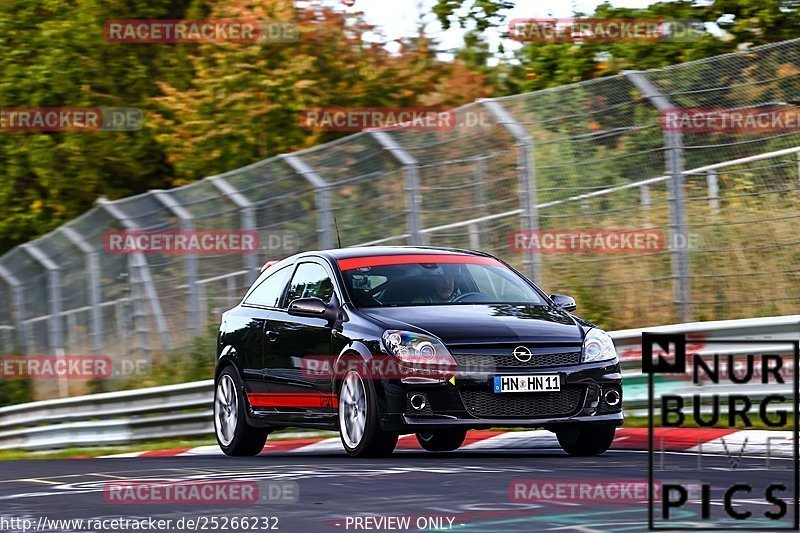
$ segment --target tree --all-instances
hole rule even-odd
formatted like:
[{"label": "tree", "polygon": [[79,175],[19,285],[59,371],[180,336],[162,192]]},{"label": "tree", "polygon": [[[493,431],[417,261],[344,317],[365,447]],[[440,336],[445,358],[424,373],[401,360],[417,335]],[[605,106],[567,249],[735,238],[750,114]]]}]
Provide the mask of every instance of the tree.
[{"label": "tree", "polygon": [[472,24],[480,33],[491,27],[496,27],[502,23],[505,11],[513,7],[516,2],[509,0],[471,0],[467,1],[461,0],[437,0],[434,12],[445,30],[450,28],[454,21],[458,26],[466,27]]},{"label": "tree", "polygon": [[[515,62],[497,67],[509,71],[502,84],[494,87],[499,93],[510,94],[531,91],[616,74],[623,70],[656,68],[731,52],[743,47],[796,38],[800,22],[800,5],[794,0],[716,0],[706,3],[698,3],[693,0],[680,0],[654,3],[643,9],[617,8],[605,3],[598,6],[593,14],[575,13],[576,17],[639,19],[688,19],[699,20],[715,31],[706,31],[699,40],[691,42],[585,42],[580,44],[557,42],[528,42],[515,55]],[[503,27],[504,13],[513,3],[506,0],[439,0],[435,10],[445,28],[455,23],[465,28],[476,27],[482,30],[492,27]],[[480,39],[467,43],[460,54],[464,56],[479,54],[484,44]]]},{"label": "tree", "polygon": [[[159,91],[154,81],[160,69],[159,49],[110,44],[104,40],[103,25],[108,19],[133,18],[122,2],[106,2],[95,0],[77,3],[60,0],[9,0],[0,5],[0,68],[4,72],[0,84],[0,101],[3,108],[55,107],[141,107]],[[44,233],[87,210],[99,195],[120,197],[170,183],[172,173],[151,129],[135,132],[36,132],[0,131],[0,160],[4,169],[0,181],[0,249],[5,250],[36,235]],[[180,3],[163,0],[143,0],[138,3],[140,16],[180,18]]]},{"label": "tree", "polygon": [[[457,105],[489,94],[482,72],[474,72],[461,61],[447,64],[437,59],[435,44],[423,36],[402,41],[399,53],[389,54],[380,43],[366,40],[367,27],[361,18],[313,5],[299,10],[291,0],[261,0],[254,2],[231,0],[84,0],[8,0],[0,5],[0,105],[4,108],[59,107],[135,107],[144,111],[144,128],[134,132],[30,132],[0,131],[0,159],[4,171],[0,178],[0,252],[53,229],[88,210],[100,195],[115,199],[157,188],[167,188],[249,164],[274,154],[296,150],[329,140],[341,134],[305,131],[300,127],[299,114],[302,109],[320,106],[372,106]],[[117,19],[200,19],[217,17],[297,20],[302,30],[298,43],[278,44],[243,43],[132,44],[108,43],[103,32],[105,22]]]},{"label": "tree", "polygon": [[364,34],[376,31],[358,18],[328,8],[287,9],[285,2],[264,1],[256,8],[240,0],[214,2],[209,18],[225,18],[234,15],[265,20],[297,20],[300,30],[299,41],[285,44],[239,43],[203,44],[190,59],[194,74],[191,83],[183,85],[159,84],[164,96],[157,99],[160,106],[157,121],[161,132],[159,139],[166,147],[180,183],[190,182],[207,175],[233,169],[275,155],[315,145],[343,135],[339,133],[304,130],[300,122],[301,112],[308,109],[332,107],[452,106],[490,95],[482,76],[467,69],[460,61],[445,63],[437,59],[434,44],[423,35],[401,41],[398,54],[390,54],[380,42],[368,42]]}]

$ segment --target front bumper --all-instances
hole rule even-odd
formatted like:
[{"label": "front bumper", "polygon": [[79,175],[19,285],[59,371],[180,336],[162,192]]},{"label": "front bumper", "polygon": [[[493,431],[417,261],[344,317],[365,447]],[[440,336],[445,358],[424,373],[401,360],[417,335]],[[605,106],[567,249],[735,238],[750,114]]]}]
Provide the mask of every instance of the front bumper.
[{"label": "front bumper", "polygon": [[[490,369],[485,372],[457,372],[454,384],[447,382],[423,384],[407,384],[394,379],[382,382],[381,425],[387,431],[413,432],[447,426],[464,426],[472,428],[495,427],[546,427],[567,423],[610,423],[621,425],[623,421],[622,401],[612,406],[605,399],[606,392],[614,388],[622,396],[622,378],[618,362],[602,362],[564,366],[529,369]],[[561,392],[512,393],[495,394],[489,386],[495,375],[525,375],[530,374],[559,374],[561,378]],[[421,393],[426,399],[424,409],[415,410],[410,403],[410,396]]]}]

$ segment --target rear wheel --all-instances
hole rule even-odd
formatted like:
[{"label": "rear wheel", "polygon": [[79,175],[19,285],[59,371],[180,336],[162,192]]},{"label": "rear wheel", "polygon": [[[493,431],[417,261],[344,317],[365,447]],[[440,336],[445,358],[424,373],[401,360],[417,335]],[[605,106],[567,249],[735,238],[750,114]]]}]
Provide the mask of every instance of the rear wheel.
[{"label": "rear wheel", "polygon": [[425,432],[418,432],[416,436],[419,443],[425,450],[432,452],[443,452],[456,450],[463,444],[468,430],[459,428],[454,428],[449,430],[444,430]]},{"label": "rear wheel", "polygon": [[560,445],[565,452],[573,456],[594,456],[599,455],[607,451],[613,442],[616,426],[605,424],[578,424],[555,429],[556,436]]},{"label": "rear wheel", "polygon": [[339,426],[341,439],[346,452],[350,455],[356,457],[378,457],[390,455],[395,449],[398,438],[397,433],[383,431],[380,427],[379,420],[379,414],[373,384],[362,378],[358,371],[352,370],[343,379],[339,393]]},{"label": "rear wheel", "polygon": [[215,388],[214,411],[214,423],[217,440],[220,447],[225,454],[231,456],[255,456],[263,450],[269,431],[265,429],[248,426],[245,416],[246,404],[240,380],[235,370],[231,367],[227,367],[221,373]]}]

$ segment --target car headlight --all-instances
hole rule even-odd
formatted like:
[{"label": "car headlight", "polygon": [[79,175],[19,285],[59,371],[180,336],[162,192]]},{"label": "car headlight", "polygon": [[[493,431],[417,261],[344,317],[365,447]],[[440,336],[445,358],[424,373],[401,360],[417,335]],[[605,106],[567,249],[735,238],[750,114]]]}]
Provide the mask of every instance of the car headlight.
[{"label": "car headlight", "polygon": [[583,362],[596,362],[610,360],[616,360],[618,356],[612,340],[608,334],[602,330],[593,327],[586,335],[583,346]]},{"label": "car headlight", "polygon": [[427,375],[452,375],[456,367],[456,362],[442,342],[435,337],[412,332],[395,330],[386,330],[382,336],[383,345],[388,353],[399,359],[402,364],[406,365],[417,373]]}]

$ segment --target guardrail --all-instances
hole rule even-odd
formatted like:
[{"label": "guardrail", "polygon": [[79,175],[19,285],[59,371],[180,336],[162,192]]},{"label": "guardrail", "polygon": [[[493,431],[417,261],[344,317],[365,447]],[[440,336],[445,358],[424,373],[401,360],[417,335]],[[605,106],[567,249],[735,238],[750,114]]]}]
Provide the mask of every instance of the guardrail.
[{"label": "guardrail", "polygon": [[[36,450],[83,446],[121,444],[163,438],[213,436],[213,415],[212,410],[213,380],[190,383],[35,402],[0,408],[0,450],[13,449]],[[690,323],[610,332],[626,367],[641,359],[641,332],[681,333],[689,335],[696,353],[711,353],[716,350],[704,342],[711,339],[800,340],[800,315],[749,319]],[[647,402],[644,376],[637,370],[626,369],[624,373],[626,413],[636,416],[646,415]],[[727,353],[756,353],[775,346],[753,344],[726,347]],[[737,394],[752,394],[755,401],[765,394],[754,388],[737,388]],[[678,394],[685,390],[677,381],[672,392]]]},{"label": "guardrail", "polygon": [[83,446],[118,444],[163,438],[186,437],[213,435],[212,401],[213,395],[213,379],[197,382],[167,386],[98,394],[35,402],[0,408],[0,450],[11,449],[33,450]]}]

